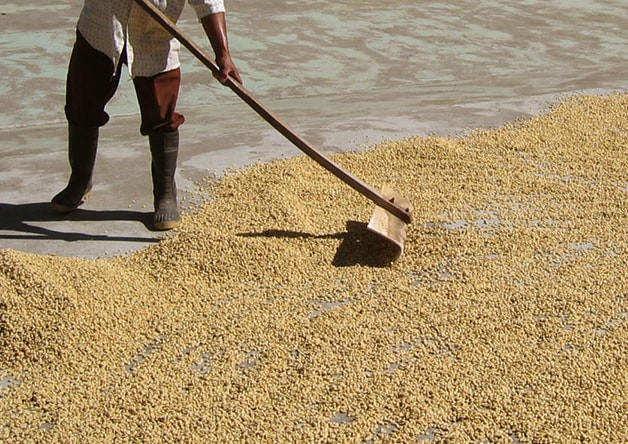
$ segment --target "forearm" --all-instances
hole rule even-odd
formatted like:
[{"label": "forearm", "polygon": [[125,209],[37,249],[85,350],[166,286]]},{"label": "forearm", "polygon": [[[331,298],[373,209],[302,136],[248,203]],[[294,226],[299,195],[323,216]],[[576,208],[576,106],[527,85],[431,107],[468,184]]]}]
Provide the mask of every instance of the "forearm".
[{"label": "forearm", "polygon": [[217,59],[222,59],[226,57],[230,57],[225,14],[223,11],[219,13],[211,14],[206,16],[201,19],[202,26],[208,38]]}]

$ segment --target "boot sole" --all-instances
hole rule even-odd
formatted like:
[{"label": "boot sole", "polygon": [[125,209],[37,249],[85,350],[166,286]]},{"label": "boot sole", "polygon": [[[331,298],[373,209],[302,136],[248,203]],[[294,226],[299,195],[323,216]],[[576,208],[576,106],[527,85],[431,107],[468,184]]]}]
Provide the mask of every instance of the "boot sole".
[{"label": "boot sole", "polygon": [[180,225],[180,221],[161,221],[159,222],[154,222],[154,225],[155,229],[160,230],[170,230],[179,226]]},{"label": "boot sole", "polygon": [[53,211],[60,214],[64,214],[69,213],[75,210],[85,202],[89,198],[91,194],[91,190],[84,194],[78,203],[76,204],[69,205],[53,201],[51,202]]}]

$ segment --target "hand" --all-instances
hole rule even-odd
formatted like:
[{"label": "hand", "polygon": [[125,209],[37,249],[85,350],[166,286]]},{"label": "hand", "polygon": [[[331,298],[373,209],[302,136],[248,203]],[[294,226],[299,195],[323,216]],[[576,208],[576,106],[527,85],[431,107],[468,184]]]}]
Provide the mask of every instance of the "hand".
[{"label": "hand", "polygon": [[213,74],[215,78],[219,81],[224,85],[226,85],[229,76],[241,84],[243,83],[240,75],[238,70],[230,56],[226,56],[216,60],[216,63],[220,70],[220,72]]}]

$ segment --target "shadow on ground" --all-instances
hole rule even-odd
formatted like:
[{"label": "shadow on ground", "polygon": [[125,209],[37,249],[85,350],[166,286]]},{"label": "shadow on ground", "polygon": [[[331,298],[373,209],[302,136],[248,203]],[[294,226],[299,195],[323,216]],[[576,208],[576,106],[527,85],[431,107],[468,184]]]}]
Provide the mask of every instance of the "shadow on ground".
[{"label": "shadow on ground", "polygon": [[337,267],[343,267],[359,265],[375,267],[387,267],[399,256],[399,251],[397,246],[368,230],[365,223],[350,220],[347,224],[347,231],[338,233],[319,235],[294,231],[274,229],[256,233],[241,233],[240,236],[247,237],[303,238],[308,239],[342,239],[331,263]]},{"label": "shadow on ground", "polygon": [[44,240],[79,241],[91,240],[97,241],[148,242],[159,242],[160,239],[149,236],[119,236],[104,234],[91,234],[79,232],[68,232],[43,226],[47,223],[64,222],[76,222],[131,221],[137,221],[144,225],[148,230],[152,230],[151,221],[152,213],[122,210],[115,210],[99,211],[78,209],[70,214],[58,215],[52,211],[49,202],[36,202],[38,203],[14,204],[0,203],[0,239],[29,240],[40,238]]}]

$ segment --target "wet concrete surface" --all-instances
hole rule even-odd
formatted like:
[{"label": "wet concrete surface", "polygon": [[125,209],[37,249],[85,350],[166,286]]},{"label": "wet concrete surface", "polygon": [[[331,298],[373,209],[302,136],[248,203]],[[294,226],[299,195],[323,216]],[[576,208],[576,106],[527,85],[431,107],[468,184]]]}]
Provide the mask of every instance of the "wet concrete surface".
[{"label": "wet concrete surface", "polygon": [[[263,0],[247,3],[227,2],[231,49],[249,90],[309,142],[327,154],[366,148],[384,140],[431,135],[460,135],[473,128],[496,126],[510,120],[543,112],[561,95],[626,91],[628,84],[628,22],[623,1],[516,2],[500,1],[407,2],[398,0],[386,3],[364,0],[321,2]],[[66,125],[63,115],[65,73],[82,1],[66,0],[50,5],[25,4],[10,0],[0,6],[0,46],[2,50],[0,112],[0,247],[36,253],[96,258],[124,254],[160,240],[165,233],[150,231],[152,203],[147,139],[140,137],[137,106],[131,82],[125,80],[107,109],[113,118],[101,131],[93,197],[75,213],[62,217],[51,214],[48,201],[67,181]],[[184,79],[178,108],[188,119],[182,129],[178,179],[184,209],[209,196],[198,193],[198,185],[233,168],[302,154],[227,89],[215,82],[207,69],[182,49]],[[179,25],[198,42],[208,46],[189,5]]]}]

